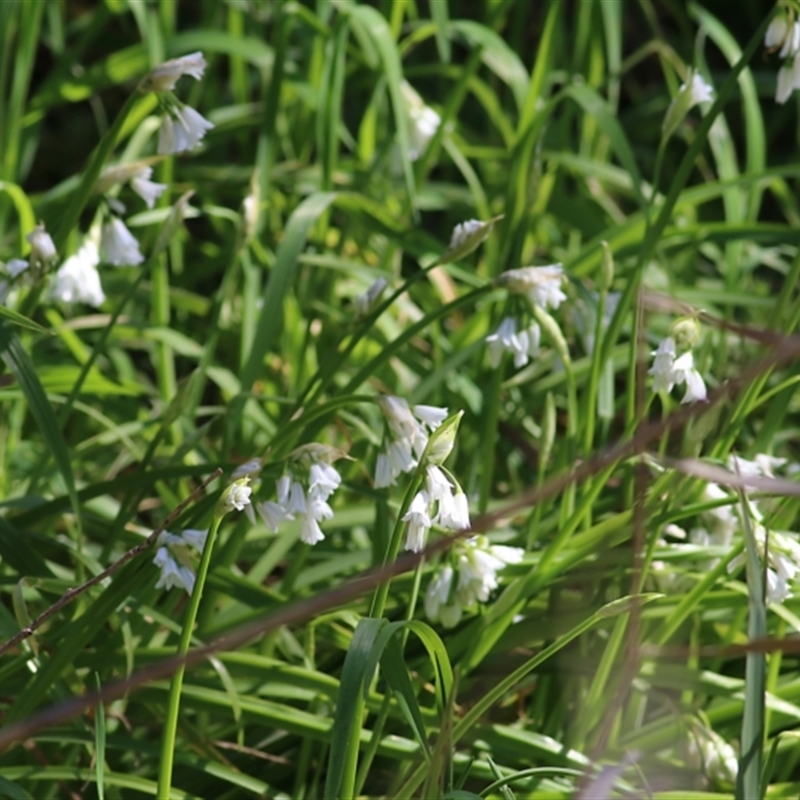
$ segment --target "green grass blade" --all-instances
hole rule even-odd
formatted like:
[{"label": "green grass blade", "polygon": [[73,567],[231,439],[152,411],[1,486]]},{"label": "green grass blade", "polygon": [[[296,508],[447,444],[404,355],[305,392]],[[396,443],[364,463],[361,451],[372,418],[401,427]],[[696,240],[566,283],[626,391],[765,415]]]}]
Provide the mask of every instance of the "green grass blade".
[{"label": "green grass blade", "polygon": [[14,374],[25,396],[31,413],[35,419],[48,450],[53,453],[54,460],[63,479],[72,508],[79,526],[81,519],[80,504],[78,499],[72,467],[71,455],[62,435],[58,420],[36,373],[36,368],[14,332],[10,330],[7,324],[0,320],[0,354],[8,367]]}]

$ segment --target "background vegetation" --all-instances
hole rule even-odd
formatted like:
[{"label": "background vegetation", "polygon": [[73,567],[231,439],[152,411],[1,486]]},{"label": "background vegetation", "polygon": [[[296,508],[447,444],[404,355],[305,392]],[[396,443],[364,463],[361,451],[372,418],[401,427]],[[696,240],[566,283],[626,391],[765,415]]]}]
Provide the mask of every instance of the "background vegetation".
[{"label": "background vegetation", "polygon": [[[0,637],[6,642],[70,589],[97,580],[0,657],[0,794],[11,798],[134,797],[171,785],[170,797],[684,797],[796,797],[799,791],[800,670],[788,652],[799,629],[796,460],[798,279],[797,100],[775,104],[776,76],[786,57],[764,45],[771,4],[712,2],[349,2],[7,0],[0,4],[0,259],[7,263],[0,320]],[[433,532],[423,560],[403,557],[381,603],[377,577],[353,577],[386,561],[421,473],[402,475],[397,487],[375,488],[373,477],[387,427],[375,398],[382,393],[463,414],[447,467],[468,495],[474,530],[525,554],[496,575],[500,584],[449,628],[424,614],[424,594],[460,546]],[[208,529],[236,466],[262,458],[252,499],[271,502],[292,450],[314,442],[344,451],[323,542],[305,545],[297,519],[273,531],[235,511],[221,519],[192,643],[212,645],[185,670],[175,742],[166,734],[175,653],[187,620],[188,593],[160,587],[147,538],[185,500],[169,530]],[[214,123],[196,149],[158,159],[159,95],[137,89],[150,68],[200,50],[208,64],[201,79],[180,78],[174,93]],[[69,302],[54,290],[56,269],[96,234],[121,203],[144,260],[130,267],[100,261],[101,303]],[[650,352],[683,329],[709,401],[681,405],[683,390],[653,392]],[[557,309],[532,306],[496,278],[509,269],[563,263],[565,300]],[[493,367],[484,341],[509,314],[539,322],[541,351],[520,367],[507,355]],[[151,210],[126,186],[95,191],[100,169],[144,159],[165,189]],[[693,68],[714,91],[662,136],[664,118]],[[27,236],[42,220],[59,253],[11,279],[11,260],[31,256]],[[447,251],[456,224],[498,218],[483,244],[467,253]],[[380,277],[389,286],[365,315],[356,299]],[[171,778],[163,775],[162,739],[175,757]],[[102,572],[135,546],[134,556],[108,576]]]}]

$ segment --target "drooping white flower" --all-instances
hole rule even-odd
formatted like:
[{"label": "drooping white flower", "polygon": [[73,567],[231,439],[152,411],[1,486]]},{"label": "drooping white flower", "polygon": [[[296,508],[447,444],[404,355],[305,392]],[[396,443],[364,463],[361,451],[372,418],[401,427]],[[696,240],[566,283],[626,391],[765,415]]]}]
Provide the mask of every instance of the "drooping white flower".
[{"label": "drooping white flower", "polygon": [[391,437],[386,443],[384,455],[376,465],[375,486],[379,488],[393,485],[400,474],[414,469],[422,456],[428,443],[428,433],[436,430],[447,417],[448,409],[425,405],[414,406],[413,411],[405,399],[389,395],[380,395],[376,400],[389,426]]},{"label": "drooping white flower", "polygon": [[678,92],[672,100],[666,112],[662,126],[662,135],[666,141],[676,130],[691,108],[700,103],[713,101],[713,89],[696,70],[691,69],[686,80],[680,87]]},{"label": "drooping white flower", "polygon": [[195,576],[191,569],[177,563],[166,547],[159,547],[153,560],[154,564],[160,568],[161,573],[156,585],[157,589],[165,588],[169,589],[175,587],[183,588],[187,593],[191,594],[194,588]]},{"label": "drooping white flower", "polygon": [[204,71],[207,65],[202,52],[196,52],[185,56],[167,61],[152,70],[145,78],[140,85],[142,91],[166,92],[173,90],[178,79],[184,75],[188,75],[199,81],[203,78]]},{"label": "drooping white flower", "polygon": [[260,474],[262,467],[261,459],[251,459],[238,466],[233,472],[231,477],[233,481],[244,477],[248,477],[252,478]]},{"label": "drooping white flower", "polygon": [[354,301],[355,311],[356,318],[361,318],[367,315],[373,308],[389,284],[383,277],[378,277],[365,292],[357,296]]},{"label": "drooping white flower", "polygon": [[56,273],[47,296],[52,300],[68,304],[80,302],[99,308],[105,300],[98,272],[96,268],[99,262],[99,254],[95,243],[87,239],[77,252],[65,261]]},{"label": "drooping white flower", "polygon": [[674,374],[674,366],[676,354],[676,347],[674,341],[670,336],[661,341],[657,350],[652,353],[654,357],[654,362],[648,373],[654,376],[653,389],[656,392],[670,392],[675,383]]},{"label": "drooping white flower", "polygon": [[464,606],[470,606],[479,601],[486,602],[491,592],[498,586],[497,573],[508,564],[521,562],[524,552],[521,548],[502,546],[490,546],[485,537],[472,537],[462,544],[458,557],[459,582],[457,590]]},{"label": "drooping white flower", "polygon": [[256,510],[268,529],[273,533],[277,533],[281,523],[289,517],[288,513],[284,507],[278,503],[271,501],[265,501],[254,505]]},{"label": "drooping white flower", "polygon": [[693,106],[703,102],[711,102],[713,99],[713,89],[698,72],[693,71],[690,78],[681,86],[679,92],[684,92],[688,94],[690,108]]},{"label": "drooping white flower", "polygon": [[448,416],[448,409],[444,408],[427,405],[415,405],[412,413],[432,431],[437,429]]},{"label": "drooping white flower", "polygon": [[389,395],[379,395],[376,400],[393,433],[400,439],[413,439],[418,427],[407,401],[400,397]]},{"label": "drooping white flower", "polygon": [[698,721],[693,721],[692,728],[693,736],[689,748],[690,755],[700,763],[696,765],[701,767],[709,778],[729,784],[735,784],[738,773],[738,759],[735,751],[729,743],[715,732]]},{"label": "drooping white flower", "polygon": [[144,262],[144,257],[139,248],[139,243],[121,219],[113,216],[110,221],[102,227],[101,246],[107,262],[116,266],[132,266]]},{"label": "drooping white flower", "polygon": [[444,627],[449,628],[455,627],[460,620],[463,612],[462,606],[452,589],[453,585],[454,572],[451,565],[446,564],[437,574],[428,587],[424,601],[424,606],[427,617],[433,622],[439,621]]},{"label": "drooping white flower", "polygon": [[549,306],[556,310],[567,297],[561,289],[561,285],[564,279],[563,268],[560,263],[548,266],[536,267],[531,266],[506,271],[497,277],[497,283],[513,292],[527,295],[532,303],[546,310]]},{"label": "drooping white flower", "polygon": [[790,65],[785,64],[778,70],[777,78],[775,100],[778,104],[785,104],[791,95],[795,88],[794,77],[794,70]]},{"label": "drooping white flower", "polygon": [[464,244],[469,237],[484,225],[480,220],[471,219],[461,223],[457,224],[453,230],[449,247],[452,250]]},{"label": "drooping white flower", "polygon": [[18,258],[13,258],[5,264],[5,271],[11,278],[15,278],[23,272],[28,269],[29,265],[28,261]]},{"label": "drooping white flower", "polygon": [[420,490],[413,498],[407,513],[402,517],[402,521],[409,522],[404,548],[417,553],[424,548],[427,534],[432,524],[429,512],[430,498],[424,490]]},{"label": "drooping white flower", "polygon": [[325,537],[318,523],[318,520],[312,514],[308,513],[301,516],[301,541],[309,545],[314,545],[323,540]]},{"label": "drooping white flower", "polygon": [[420,96],[407,81],[402,81],[401,89],[405,103],[408,123],[409,157],[412,161],[419,159],[423,154],[428,143],[436,133],[441,123],[441,118],[433,109],[426,105]]},{"label": "drooping white flower", "polygon": [[331,465],[321,462],[316,462],[311,465],[309,473],[309,498],[325,500],[341,485],[341,477],[337,470]]},{"label": "drooping white flower", "polygon": [[707,401],[707,395],[706,387],[702,377],[694,366],[693,357],[690,350],[677,358],[674,363],[673,370],[674,382],[679,385],[685,383],[686,385],[686,392],[681,402],[685,403],[697,401]]},{"label": "drooping white flower", "polygon": [[174,105],[163,115],[161,127],[159,132],[158,153],[163,155],[176,154],[195,148],[204,137],[207,131],[213,129],[214,125],[193,108],[185,105],[178,106]]},{"label": "drooping white flower", "polygon": [[541,330],[538,324],[534,322],[527,329],[517,332],[517,321],[513,318],[507,317],[502,320],[496,332],[486,337],[486,341],[488,345],[490,362],[493,368],[497,368],[500,364],[503,352],[507,351],[513,354],[515,367],[520,368],[526,365],[531,357],[538,354],[541,336]]},{"label": "drooping white flower", "polygon": [[152,167],[144,167],[138,174],[131,178],[130,183],[131,189],[143,199],[149,209],[153,208],[157,199],[161,196],[166,189],[167,185],[151,181],[152,171]]},{"label": "drooping white flower", "polygon": [[436,517],[434,521],[440,527],[455,531],[465,530],[470,527],[470,520],[467,495],[462,491],[459,490],[454,493],[450,493],[440,498]]},{"label": "drooping white flower", "polygon": [[31,267],[36,268],[49,264],[55,259],[57,254],[55,246],[52,239],[45,229],[44,223],[40,222],[34,230],[27,234],[26,239],[31,246],[30,263]]},{"label": "drooping white flower", "polygon": [[784,58],[797,54],[800,49],[800,22],[789,23],[788,17],[781,15],[776,15],[770,23],[765,34],[765,47],[771,51],[780,47],[779,57]]},{"label": "drooping white flower", "polygon": [[195,582],[195,575],[192,567],[193,559],[189,548],[193,548],[198,553],[202,552],[207,538],[207,531],[188,529],[178,536],[167,531],[162,531],[156,541],[157,551],[153,561],[161,569],[161,574],[155,588],[166,588],[179,587],[185,589],[190,595],[193,590]]}]

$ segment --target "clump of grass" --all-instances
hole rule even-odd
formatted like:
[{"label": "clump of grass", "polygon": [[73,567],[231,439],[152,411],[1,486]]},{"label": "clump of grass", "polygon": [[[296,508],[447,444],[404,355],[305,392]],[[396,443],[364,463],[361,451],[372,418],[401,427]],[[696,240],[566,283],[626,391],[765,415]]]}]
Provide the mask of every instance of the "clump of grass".
[{"label": "clump of grass", "polygon": [[2,703],[0,790],[11,797],[434,797],[788,796],[800,790],[794,743],[797,671],[785,654],[799,629],[794,331],[800,319],[793,86],[800,8],[783,1],[774,9],[598,3],[560,4],[297,4],[249,2],[76,5],[37,2],[0,4],[0,592]]}]

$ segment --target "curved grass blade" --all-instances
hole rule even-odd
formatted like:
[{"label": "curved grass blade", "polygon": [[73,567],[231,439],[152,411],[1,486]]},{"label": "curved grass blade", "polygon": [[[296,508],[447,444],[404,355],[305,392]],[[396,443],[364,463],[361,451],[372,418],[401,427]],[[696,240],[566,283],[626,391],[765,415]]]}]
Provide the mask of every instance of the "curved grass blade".
[{"label": "curved grass blade", "polygon": [[8,367],[14,374],[23,392],[48,449],[52,453],[57,466],[63,478],[72,509],[80,526],[80,504],[78,499],[69,451],[61,433],[60,425],[36,373],[36,368],[16,335],[4,321],[0,320],[0,354]]}]

